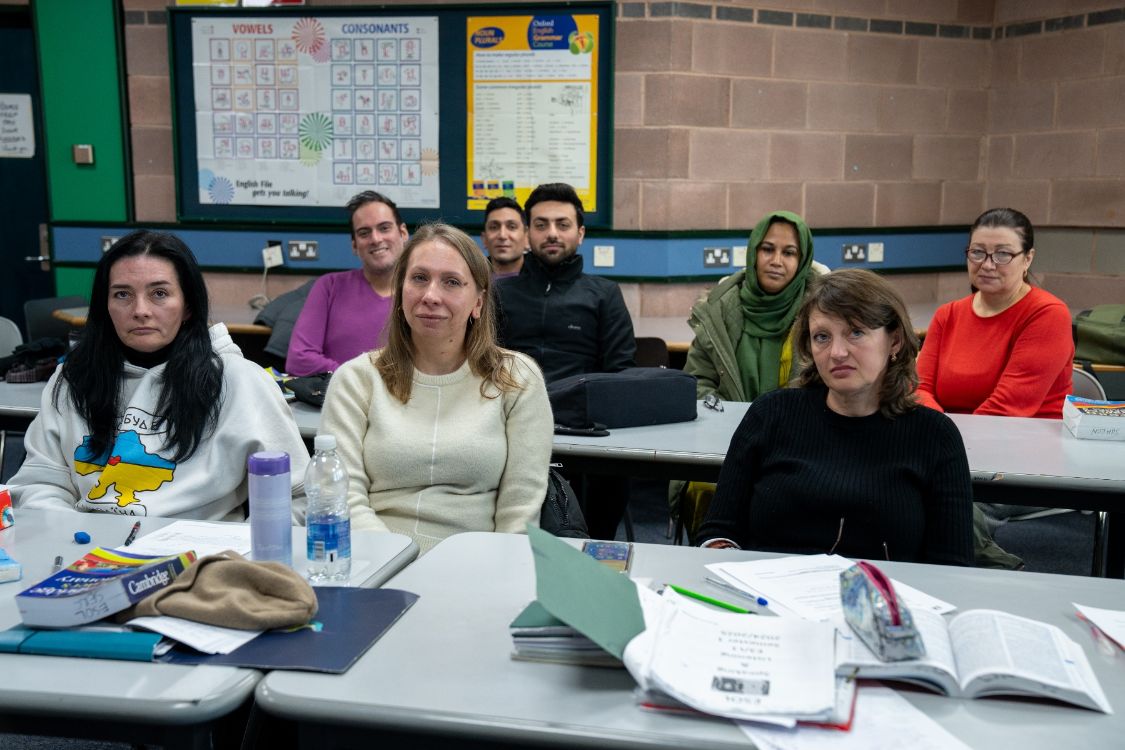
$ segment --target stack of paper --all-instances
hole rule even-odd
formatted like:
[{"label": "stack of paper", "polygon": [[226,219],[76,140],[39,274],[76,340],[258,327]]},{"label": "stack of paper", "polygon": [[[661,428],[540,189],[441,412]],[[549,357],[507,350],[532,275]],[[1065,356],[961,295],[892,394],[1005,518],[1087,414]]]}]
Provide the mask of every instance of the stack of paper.
[{"label": "stack of paper", "polygon": [[662,596],[609,569],[560,540],[536,528],[528,528],[537,574],[537,599],[546,612],[565,623],[623,662],[642,690],[669,697],[696,710],[724,717],[792,725],[801,720],[828,720],[836,714],[837,696],[834,662],[834,632],[831,624],[793,619],[758,617],[713,610],[683,598],[668,588]]},{"label": "stack of paper", "polygon": [[549,613],[537,602],[532,601],[511,624],[509,629],[513,640],[512,658],[521,660],[599,666],[622,667],[621,661],[607,652],[594,642]]},{"label": "stack of paper", "polygon": [[[841,604],[839,573],[853,565],[852,561],[838,555],[805,555],[706,565],[707,569],[726,583],[749,594],[766,598],[770,609],[781,615],[790,615],[816,621],[829,621],[844,632],[851,632],[845,621]],[[894,579],[893,585],[912,612],[925,611],[944,615],[957,609],[954,605],[931,596]]]}]

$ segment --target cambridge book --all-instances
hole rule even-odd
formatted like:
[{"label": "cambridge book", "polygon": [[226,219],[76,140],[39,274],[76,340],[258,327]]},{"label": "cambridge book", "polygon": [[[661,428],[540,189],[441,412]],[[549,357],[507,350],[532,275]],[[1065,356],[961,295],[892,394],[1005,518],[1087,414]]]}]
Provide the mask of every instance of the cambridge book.
[{"label": "cambridge book", "polygon": [[1077,438],[1084,439],[1125,441],[1125,401],[1112,401],[1094,400],[1068,395],[1063,406],[1063,422]]},{"label": "cambridge book", "polygon": [[197,559],[194,552],[165,556],[141,555],[118,549],[105,549],[99,547],[89,551],[79,560],[16,595],[15,600],[25,626],[45,628],[63,628],[87,624],[115,614],[168,585]]},{"label": "cambridge book", "polygon": [[994,610],[969,610],[954,617],[947,623],[940,615],[918,608],[912,614],[926,647],[926,655],[919,659],[894,662],[881,662],[852,631],[836,631],[836,656],[838,673],[858,671],[858,677],[902,681],[921,686],[952,697],[975,698],[996,695],[1017,695],[1049,698],[1109,714],[1112,709],[1081,647],[1053,625]]}]

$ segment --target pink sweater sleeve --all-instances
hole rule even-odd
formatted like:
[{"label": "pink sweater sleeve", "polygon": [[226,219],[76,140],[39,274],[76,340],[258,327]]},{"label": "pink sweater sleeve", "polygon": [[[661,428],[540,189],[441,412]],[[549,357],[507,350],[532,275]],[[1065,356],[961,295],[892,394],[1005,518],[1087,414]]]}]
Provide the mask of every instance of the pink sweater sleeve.
[{"label": "pink sweater sleeve", "polygon": [[289,345],[286,363],[286,370],[290,375],[303,376],[337,370],[340,364],[325,355],[325,341],[329,311],[332,299],[329,276],[322,276],[313,286],[293,330]]}]

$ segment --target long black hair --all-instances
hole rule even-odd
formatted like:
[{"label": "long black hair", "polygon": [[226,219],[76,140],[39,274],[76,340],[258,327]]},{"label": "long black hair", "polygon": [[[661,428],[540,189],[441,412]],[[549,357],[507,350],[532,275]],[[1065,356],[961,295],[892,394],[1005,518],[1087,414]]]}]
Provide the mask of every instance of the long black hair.
[{"label": "long black hair", "polygon": [[166,426],[165,448],[173,451],[172,461],[181,461],[192,456],[216,425],[221,405],[223,366],[212,346],[208,329],[209,305],[207,289],[194,255],[181,239],[171,234],[140,230],[121,238],[103,255],[96,268],[86,326],[79,342],[66,358],[54,391],[55,408],[59,408],[61,385],[64,380],[69,386],[69,401],[86,423],[89,431],[89,447],[96,456],[113,445],[121,413],[126,349],[117,334],[108,310],[110,271],[113,265],[124,258],[151,254],[173,264],[183,296],[185,320],[172,343],[161,380],[161,390],[156,410]]}]

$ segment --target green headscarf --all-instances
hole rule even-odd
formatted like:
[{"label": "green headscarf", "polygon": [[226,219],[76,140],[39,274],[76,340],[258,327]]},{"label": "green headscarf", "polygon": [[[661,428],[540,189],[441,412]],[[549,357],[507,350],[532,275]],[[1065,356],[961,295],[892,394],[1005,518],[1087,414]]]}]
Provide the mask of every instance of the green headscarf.
[{"label": "green headscarf", "polygon": [[[783,348],[799,306],[804,297],[807,277],[813,260],[813,240],[809,228],[800,216],[786,211],[776,211],[761,219],[751,233],[747,249],[748,256],[753,259],[747,270],[740,292],[743,315],[743,332],[735,351],[746,395],[751,400],[763,393],[776,389],[779,385],[779,367]],[[777,294],[768,294],[760,287],[756,273],[757,251],[771,224],[780,220],[796,226],[800,255],[797,270],[792,280]]]}]

